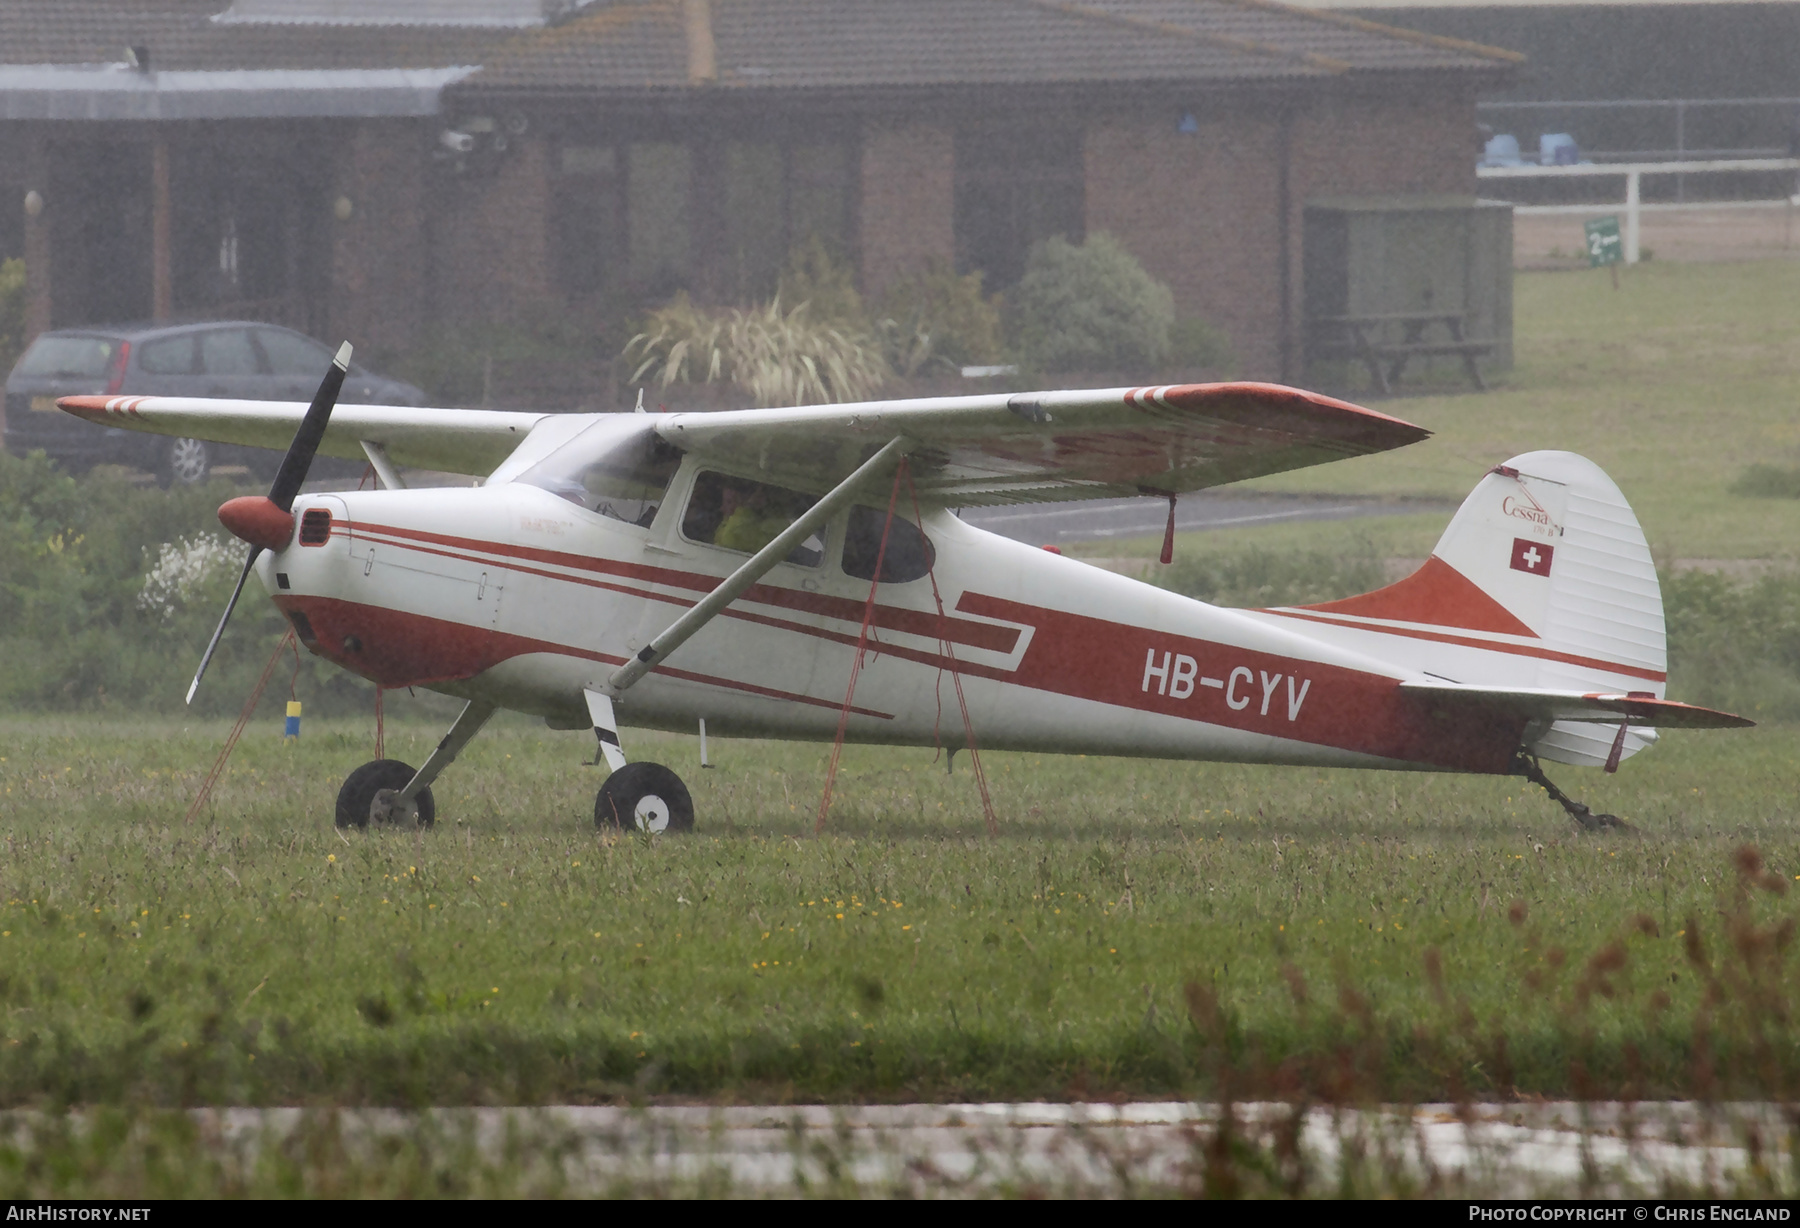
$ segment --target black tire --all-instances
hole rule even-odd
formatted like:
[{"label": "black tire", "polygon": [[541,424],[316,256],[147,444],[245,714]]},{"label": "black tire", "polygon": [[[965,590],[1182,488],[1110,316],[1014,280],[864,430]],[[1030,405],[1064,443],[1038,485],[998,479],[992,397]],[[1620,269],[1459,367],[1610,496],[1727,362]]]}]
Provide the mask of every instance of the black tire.
[{"label": "black tire", "polygon": [[187,438],[174,438],[159,446],[157,480],[161,487],[201,485],[210,477],[214,460],[214,448],[205,441]]},{"label": "black tire", "polygon": [[[378,790],[400,790],[413,778],[416,769],[404,762],[388,759],[364,763],[348,776],[341,788],[337,799],[335,823],[338,828],[366,828],[370,822],[371,809]],[[417,826],[423,828],[432,826],[435,820],[435,803],[428,786],[417,796],[418,818]]]},{"label": "black tire", "polygon": [[627,764],[610,775],[598,791],[595,808],[595,824],[601,830],[634,830],[675,833],[692,831],[694,823],[693,804],[687,788],[673,771],[656,763],[638,762]]}]

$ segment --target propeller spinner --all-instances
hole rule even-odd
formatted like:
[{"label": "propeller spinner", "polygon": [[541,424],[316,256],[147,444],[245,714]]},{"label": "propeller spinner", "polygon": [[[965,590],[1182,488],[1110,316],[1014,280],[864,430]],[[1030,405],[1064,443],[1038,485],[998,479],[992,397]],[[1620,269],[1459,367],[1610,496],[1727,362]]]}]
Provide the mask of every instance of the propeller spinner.
[{"label": "propeller spinner", "polygon": [[221,639],[256,558],[264,549],[282,549],[292,537],[293,523],[292,506],[318,450],[346,375],[353,348],[347,341],[341,345],[304,416],[266,496],[247,496],[229,500],[219,508],[219,519],[231,533],[251,545],[239,578],[219,623],[208,644],[185,698],[190,705]]}]

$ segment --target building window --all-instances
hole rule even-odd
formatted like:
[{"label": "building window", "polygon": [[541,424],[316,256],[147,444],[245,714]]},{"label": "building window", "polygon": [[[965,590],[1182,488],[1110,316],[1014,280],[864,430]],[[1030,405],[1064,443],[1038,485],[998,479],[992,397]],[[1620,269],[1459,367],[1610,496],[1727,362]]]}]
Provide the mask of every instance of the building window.
[{"label": "building window", "polygon": [[1021,278],[1032,245],[1055,236],[1079,243],[1084,233],[1084,174],[1081,131],[1073,127],[1054,128],[1014,124],[974,127],[958,133],[955,160],[955,238],[958,271],[983,271],[989,290],[1009,288]]},{"label": "building window", "polygon": [[814,237],[840,257],[848,253],[851,168],[849,147],[846,143],[784,144],[773,142],[735,142],[725,147],[723,196],[728,247],[726,275],[719,289],[727,299],[743,302],[765,299],[773,294],[790,251]]},{"label": "building window", "polygon": [[684,289],[713,301],[751,302],[771,296],[792,248],[816,236],[836,255],[849,256],[854,156],[849,142],[797,143],[769,140],[709,143],[639,142],[617,144],[564,144],[559,151],[553,221],[556,275],[563,290],[571,295],[620,294],[638,302],[660,303]]},{"label": "building window", "polygon": [[618,276],[622,186],[616,149],[609,145],[564,145],[560,151],[553,203],[553,231],[557,248],[556,275],[562,289],[572,294],[594,294],[608,289]]},{"label": "building window", "polygon": [[648,142],[625,146],[627,186],[627,270],[632,289],[638,296],[657,302],[690,285],[691,276],[693,152],[686,146],[672,143]]}]

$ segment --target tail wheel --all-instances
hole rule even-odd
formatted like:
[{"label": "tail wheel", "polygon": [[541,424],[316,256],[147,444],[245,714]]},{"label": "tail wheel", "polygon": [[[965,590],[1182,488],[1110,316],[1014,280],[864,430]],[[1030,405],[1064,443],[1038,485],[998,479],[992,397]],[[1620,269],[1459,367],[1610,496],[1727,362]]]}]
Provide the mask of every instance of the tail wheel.
[{"label": "tail wheel", "polygon": [[610,775],[601,787],[596,798],[595,822],[598,829],[633,830],[655,833],[692,831],[694,821],[693,804],[687,788],[673,771],[655,763],[638,762],[627,764]]},{"label": "tail wheel", "polygon": [[210,475],[212,462],[211,451],[206,441],[188,438],[178,438],[170,440],[163,448],[158,476],[164,487],[173,485],[190,486],[203,484]]},{"label": "tail wheel", "polygon": [[[415,775],[415,768],[401,761],[385,759],[365,763],[348,776],[338,793],[335,822],[338,828],[365,828],[369,826],[378,801],[382,803],[382,815],[387,815],[392,794],[405,787]],[[416,825],[421,828],[432,826],[435,820],[435,805],[431,790],[427,788],[421,791],[415,800],[417,810]]]}]

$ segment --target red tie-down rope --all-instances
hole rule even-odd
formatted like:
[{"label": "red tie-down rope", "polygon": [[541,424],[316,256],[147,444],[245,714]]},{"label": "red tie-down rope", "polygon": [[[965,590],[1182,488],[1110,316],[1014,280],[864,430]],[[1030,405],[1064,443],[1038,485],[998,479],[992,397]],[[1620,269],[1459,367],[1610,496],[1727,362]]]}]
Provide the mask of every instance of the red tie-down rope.
[{"label": "red tie-down rope", "polygon": [[[979,757],[979,751],[953,646],[948,635],[947,616],[935,574],[935,552],[928,573],[938,617],[941,661],[948,661],[965,733],[965,740],[983,806],[985,823],[990,837],[998,836],[997,820],[984,770]],[[902,471],[906,476],[909,493],[915,512],[915,522],[922,527],[923,519],[916,493],[910,474],[903,461]],[[940,663],[936,689],[940,696],[943,667]],[[940,743],[934,725],[934,744]]]},{"label": "red tie-down rope", "polygon": [[907,460],[903,455],[896,471],[880,542],[855,654],[850,671],[847,692],[837,728],[820,806],[815,825],[815,835],[822,832],[830,806],[856,684],[864,662],[878,584],[883,569],[887,545],[902,474],[907,471]]},{"label": "red tie-down rope", "polygon": [[385,758],[384,713],[384,698],[385,688],[378,683],[375,690],[375,759],[380,760]]},{"label": "red tie-down rope", "polygon": [[205,804],[222,773],[243,731],[249,722],[283,652],[293,647],[296,662],[295,667],[297,681],[298,659],[295,632],[290,627],[264,667],[223,747],[188,811],[185,820],[189,825]]},{"label": "red tie-down rope", "polygon": [[[922,524],[922,516],[907,458],[903,456],[897,470],[886,516],[855,658],[833,748],[815,834],[822,830],[830,803],[856,682],[864,660],[877,589],[883,568],[900,481],[905,479],[915,514],[915,523]],[[982,802],[987,829],[990,837],[998,835],[997,821],[953,648],[948,637],[947,616],[935,574],[934,560],[928,571],[938,618],[940,657],[937,691],[940,695],[944,661],[948,661],[965,733],[965,739]],[[937,735],[942,716],[939,700],[940,722],[934,722],[934,743],[941,745]]]}]

